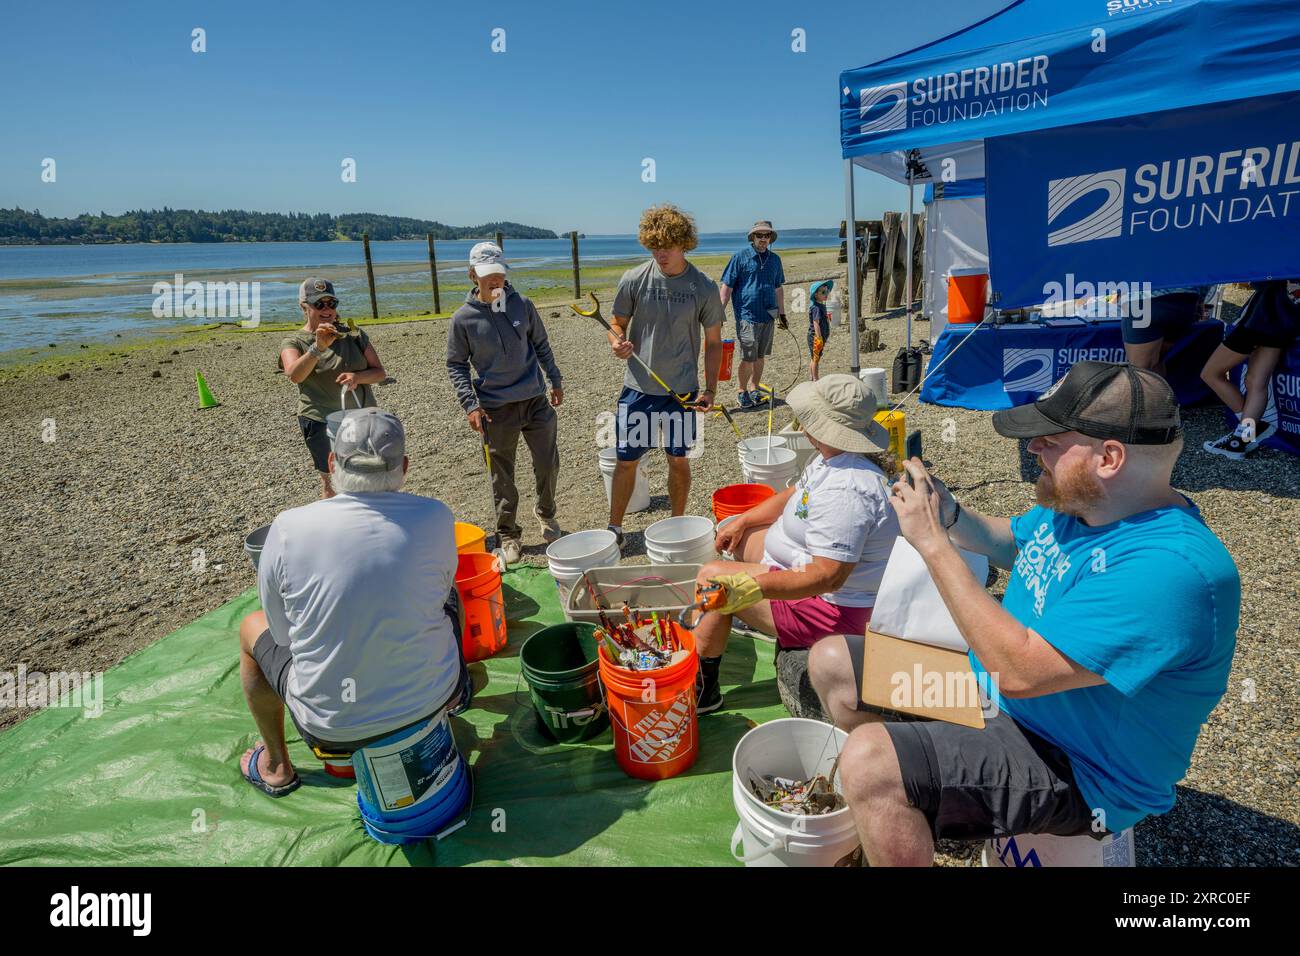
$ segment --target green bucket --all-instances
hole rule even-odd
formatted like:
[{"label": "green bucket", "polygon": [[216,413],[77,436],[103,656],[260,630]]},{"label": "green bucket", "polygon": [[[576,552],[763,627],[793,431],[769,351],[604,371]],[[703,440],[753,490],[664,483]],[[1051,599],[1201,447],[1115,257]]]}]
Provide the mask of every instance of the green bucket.
[{"label": "green bucket", "polygon": [[595,626],[584,623],[568,622],[544,628],[527,639],[519,651],[522,674],[529,687],[539,727],[544,736],[561,743],[575,743],[589,739],[603,732],[608,725],[608,713],[602,696],[598,674],[597,641],[594,635]]}]

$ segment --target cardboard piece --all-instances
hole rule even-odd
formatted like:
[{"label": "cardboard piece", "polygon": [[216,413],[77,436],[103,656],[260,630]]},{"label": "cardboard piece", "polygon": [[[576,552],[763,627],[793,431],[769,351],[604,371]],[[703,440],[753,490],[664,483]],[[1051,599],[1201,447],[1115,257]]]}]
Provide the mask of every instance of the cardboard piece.
[{"label": "cardboard piece", "polygon": [[867,629],[865,637],[861,698],[866,703],[906,714],[941,720],[982,730],[985,724],[982,704],[973,670],[965,653],[883,635]]}]

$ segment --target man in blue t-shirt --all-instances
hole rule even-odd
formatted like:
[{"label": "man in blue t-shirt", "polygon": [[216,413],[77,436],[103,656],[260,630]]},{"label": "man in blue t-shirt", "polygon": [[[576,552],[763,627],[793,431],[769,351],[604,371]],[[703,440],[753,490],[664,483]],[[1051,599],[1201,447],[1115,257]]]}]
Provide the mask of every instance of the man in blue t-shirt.
[{"label": "man in blue t-shirt", "polygon": [[[984,516],[958,504],[943,484],[912,458],[891,497],[904,536],[920,553],[969,648],[975,676],[991,682],[997,711],[981,731],[944,722],[898,721],[862,705],[862,639],[827,639],[815,647],[808,663],[814,686],[838,725],[853,729],[842,758],[843,784],[871,865],[926,864],[932,860],[934,839],[1041,833],[1065,835],[1117,833],[1173,806],[1176,784],[1187,771],[1201,725],[1226,691],[1239,617],[1240,580],[1232,558],[1189,500],[1170,487],[1170,475],[1183,445],[1178,404],[1169,385],[1153,372],[1122,364],[1080,362],[1036,403],[994,413],[993,427],[1005,437],[1027,439],[1043,470],[1035,487],[1038,506],[1013,519]],[[982,553],[1011,574],[1001,606],[974,579],[955,546]]]},{"label": "man in blue t-shirt", "polygon": [[723,307],[732,301],[737,327],[736,336],[741,352],[741,360],[737,368],[738,401],[741,407],[748,408],[767,402],[767,396],[757,388],[761,381],[765,358],[771,351],[774,333],[774,321],[779,321],[782,328],[787,328],[784,300],[784,274],[780,257],[769,249],[778,236],[770,221],[762,220],[755,223],[748,234],[750,246],[733,255],[725,269],[721,279],[720,293]]}]

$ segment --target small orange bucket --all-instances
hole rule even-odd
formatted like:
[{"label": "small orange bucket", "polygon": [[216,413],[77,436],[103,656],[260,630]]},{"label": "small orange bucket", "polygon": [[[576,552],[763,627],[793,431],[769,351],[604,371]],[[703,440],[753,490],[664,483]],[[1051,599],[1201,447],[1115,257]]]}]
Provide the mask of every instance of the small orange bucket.
[{"label": "small orange bucket", "polygon": [[747,511],[773,495],[774,491],[769,485],[745,483],[723,486],[714,492],[712,498],[712,506],[716,521],[720,522],[726,518]]},{"label": "small orange bucket", "polygon": [[507,626],[504,605],[501,568],[496,555],[485,553],[459,554],[455,583],[460,598],[464,619],[462,645],[466,662],[472,662],[486,658],[505,648],[507,641]]},{"label": "small orange bucket", "polygon": [[718,378],[719,381],[729,381],[732,377],[732,370],[734,351],[734,340],[730,339],[724,339],[722,343],[722,353],[719,373]]},{"label": "small orange bucket", "polygon": [[458,521],[455,525],[455,541],[458,554],[481,553],[486,553],[486,532],[481,528],[472,524]]},{"label": "small orange bucket", "polygon": [[977,323],[983,318],[986,301],[986,290],[989,277],[987,273],[968,273],[954,272],[948,277],[948,324],[960,324]]},{"label": "small orange bucket", "polygon": [[661,780],[680,774],[692,766],[698,754],[698,718],[696,710],[696,679],[699,665],[693,634],[673,621],[668,624],[682,647],[689,652],[683,660],[664,668],[646,671],[634,671],[613,663],[602,641],[598,648],[598,668],[613,732],[615,758],[621,768],[631,777],[649,780]]}]

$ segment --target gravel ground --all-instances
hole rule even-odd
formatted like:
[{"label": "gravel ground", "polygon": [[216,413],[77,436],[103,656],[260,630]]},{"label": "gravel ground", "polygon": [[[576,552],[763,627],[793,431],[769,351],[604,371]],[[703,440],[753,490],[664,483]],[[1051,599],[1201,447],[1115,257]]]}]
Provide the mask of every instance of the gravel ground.
[{"label": "gravel ground", "polygon": [[[0,488],[7,502],[7,544],[1,572],[0,670],[100,671],[237,595],[254,583],[241,538],[285,508],[311,501],[318,487],[294,419],[295,391],[275,369],[276,333],[231,333],[219,339],[138,349],[69,365],[70,378],[60,381],[48,370],[20,370],[0,380],[0,422],[11,439]],[[1200,443],[1224,432],[1221,408],[1204,406],[1187,412],[1188,445],[1174,483],[1196,501],[1243,571],[1242,625],[1228,694],[1208,719],[1174,811],[1138,827],[1138,862],[1149,865],[1300,864],[1300,781],[1297,777],[1300,604],[1297,600],[1300,474],[1296,459],[1268,449],[1241,465],[1202,453]],[[412,463],[407,490],[445,500],[461,519],[490,526],[489,492],[477,440],[455,404],[443,363],[446,323],[439,319],[374,328],[373,341],[396,384],[379,388],[379,401],[406,422]],[[623,373],[597,328],[554,303],[541,308],[567,384],[560,429],[561,456],[572,478],[559,489],[560,519],[568,530],[605,526],[607,507],[595,458],[599,414],[613,409]],[[1030,506],[1035,466],[992,430],[989,414],[921,405],[908,402],[908,428],[921,427],[932,466],[971,507],[1009,515]],[[712,488],[738,480],[733,436],[721,419],[709,420],[687,511],[707,515]],[[642,529],[668,513],[662,455],[649,464],[653,510],[627,518],[630,555],[643,554]],[[784,254],[789,285],[844,275],[831,252]],[[766,380],[783,389],[807,364],[789,336],[779,332]],[[861,365],[889,365],[905,331],[895,314],[872,322],[888,348],[861,357]],[[842,328],[830,340],[822,371],[846,370],[848,337]],[[201,370],[222,404],[217,410],[196,410],[194,370]],[[526,521],[525,561],[546,564],[539,532]],[[972,846],[944,844],[940,862],[960,864],[971,860]],[[765,413],[736,416],[746,436],[764,433]],[[528,515],[533,500],[524,478],[520,513]],[[0,712],[0,728],[27,714]],[[777,408],[776,429],[789,422],[789,409]],[[734,405],[734,390],[724,383],[721,394]],[[602,301],[611,301],[613,288],[599,288]]]}]

